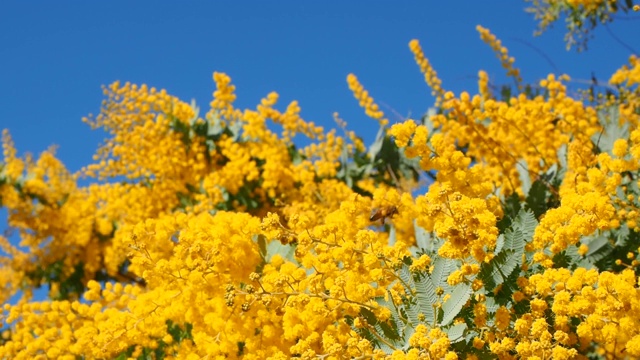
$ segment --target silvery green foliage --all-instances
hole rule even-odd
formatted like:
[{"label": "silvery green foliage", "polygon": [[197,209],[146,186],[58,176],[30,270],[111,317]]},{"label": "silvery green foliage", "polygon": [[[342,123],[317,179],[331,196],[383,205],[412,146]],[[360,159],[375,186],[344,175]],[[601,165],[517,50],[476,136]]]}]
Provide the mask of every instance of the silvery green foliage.
[{"label": "silvery green foliage", "polygon": [[521,209],[509,228],[505,232],[499,236],[493,259],[489,264],[483,265],[479,276],[483,281],[486,287],[492,288],[507,281],[509,277],[516,269],[522,265],[522,256],[524,252],[525,243],[533,237],[533,233],[538,223],[532,212]]},{"label": "silvery green foliage", "polygon": [[[520,275],[525,245],[532,237],[538,222],[531,211],[521,209],[512,219],[509,227],[501,234],[492,262],[481,264],[481,272],[477,275],[486,285],[474,293],[471,286],[476,276],[466,276],[462,282],[453,286],[448,284],[447,279],[452,272],[459,269],[462,262],[437,256],[437,250],[442,245],[443,240],[419,227],[414,225],[418,247],[411,249],[414,257],[427,253],[433,260],[432,267],[425,271],[411,271],[412,258],[406,258],[404,263],[397,271],[398,281],[406,291],[400,297],[400,303],[393,303],[389,290],[387,297],[378,299],[378,304],[391,310],[391,318],[385,322],[378,320],[372,311],[363,308],[360,315],[369,326],[355,330],[389,355],[396,350],[409,350],[409,340],[420,324],[430,328],[439,328],[447,334],[452,345],[457,350],[471,350],[473,338],[480,335],[479,330],[474,328],[472,306],[478,301],[471,295],[482,294],[486,297],[486,305],[489,313],[493,313],[510,298],[512,291],[507,290],[500,296],[493,296],[492,291],[497,287],[515,288],[515,276]],[[484,359],[487,354],[476,352],[479,357]],[[494,326],[491,319],[489,325]],[[469,258],[468,263],[474,262]]]},{"label": "silvery green foliage", "polygon": [[[470,284],[463,283],[452,287],[446,284],[446,278],[436,278],[425,272],[414,273],[409,270],[409,265],[405,264],[398,270],[399,280],[405,289],[405,293],[400,304],[394,304],[389,294],[388,299],[378,298],[378,304],[391,310],[391,319],[386,322],[379,321],[371,311],[363,308],[360,315],[371,327],[363,329],[356,329],[359,333],[389,354],[398,349],[409,350],[409,340],[416,331],[417,326],[421,324],[429,328],[438,327],[447,333],[452,343],[462,341],[467,327],[466,323],[453,324],[453,320],[459,313],[471,294]],[[453,260],[444,259],[435,265],[439,276],[443,276],[450,269],[454,269]],[[437,296],[436,284],[445,284],[442,294]],[[445,297],[450,298],[440,307]]]},{"label": "silvery green foliage", "polygon": [[418,163],[418,159],[410,159],[406,157],[403,150],[398,148],[395,143],[387,133],[387,127],[381,126],[373,143],[364,152],[357,149],[350,152],[348,148],[349,144],[345,143],[342,150],[340,161],[340,166],[337,173],[336,178],[344,182],[352,189],[359,194],[365,196],[373,195],[358,187],[357,182],[364,179],[373,179],[376,184],[383,183],[393,186],[397,186],[396,179],[412,179],[417,182],[420,178],[420,174],[421,170]]}]

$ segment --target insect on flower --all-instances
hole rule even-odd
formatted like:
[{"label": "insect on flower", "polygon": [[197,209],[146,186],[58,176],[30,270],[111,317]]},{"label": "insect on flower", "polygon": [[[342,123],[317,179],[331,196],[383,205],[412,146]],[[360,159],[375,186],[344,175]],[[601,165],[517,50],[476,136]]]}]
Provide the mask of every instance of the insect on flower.
[{"label": "insect on flower", "polygon": [[384,224],[386,218],[391,218],[395,215],[398,214],[398,210],[396,206],[390,205],[392,206],[387,206],[376,209],[373,211],[370,217],[370,221],[373,222],[381,219],[381,223]]}]

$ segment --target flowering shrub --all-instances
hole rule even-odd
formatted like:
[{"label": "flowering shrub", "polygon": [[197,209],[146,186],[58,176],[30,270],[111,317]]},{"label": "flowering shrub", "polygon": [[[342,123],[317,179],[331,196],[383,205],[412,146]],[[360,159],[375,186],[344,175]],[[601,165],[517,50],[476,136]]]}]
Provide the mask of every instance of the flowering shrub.
[{"label": "flowering shrub", "polygon": [[[610,78],[618,93],[592,102],[570,97],[566,89],[567,76],[550,75],[540,82],[536,95],[526,89],[506,49],[488,29],[477,27],[482,39],[495,51],[515,84],[514,95],[501,99],[491,92],[487,73],[480,71],[478,94],[446,92],[416,39],[408,45],[437,100],[435,112],[389,126],[387,118],[353,73],[347,77],[348,85],[368,115],[379,122],[380,132],[369,148],[350,130],[339,136],[301,118],[299,105],[295,101],[278,111],[278,94],[270,93],[253,109],[234,108],[235,88],[227,74],[213,73],[216,89],[208,112],[201,116],[199,108],[157,89],[116,82],[103,90],[106,98],[99,115],[84,121],[110,134],[89,165],[76,174],[69,173],[50,149],[38,157],[18,157],[8,131],[3,132],[3,161],[0,166],[0,201],[9,212],[8,223],[21,239],[18,247],[0,235],[3,331],[0,341],[0,358],[127,359],[269,358],[482,359],[488,358],[571,359],[640,357],[639,218],[640,111],[640,60],[634,57]],[[48,286],[50,301],[33,301],[32,289]],[[295,136],[307,137],[307,147],[296,146]],[[21,292],[18,303],[8,304],[9,297]],[[80,178],[91,179],[89,186],[78,185]],[[335,114],[340,127],[347,125]]]}]

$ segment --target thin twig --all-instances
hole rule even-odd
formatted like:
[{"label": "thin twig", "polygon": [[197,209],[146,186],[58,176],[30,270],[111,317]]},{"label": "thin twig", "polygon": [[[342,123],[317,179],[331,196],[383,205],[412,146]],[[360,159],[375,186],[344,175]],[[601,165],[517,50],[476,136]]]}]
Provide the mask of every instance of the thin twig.
[{"label": "thin twig", "polygon": [[605,24],[604,26],[607,31],[612,38],[622,46],[631,52],[632,54],[637,55],[638,55],[638,52],[619,38],[613,33],[609,27]]},{"label": "thin twig", "polygon": [[547,54],[529,42],[525,40],[518,38],[512,38],[510,39],[521,43],[524,45],[530,48],[536,52],[542,57],[546,60],[553,69],[556,74],[558,74],[559,70],[555,64]]},{"label": "thin twig", "polygon": [[392,107],[386,103],[384,102],[380,102],[380,104],[389,110],[401,121],[405,121],[409,118],[403,116]]}]

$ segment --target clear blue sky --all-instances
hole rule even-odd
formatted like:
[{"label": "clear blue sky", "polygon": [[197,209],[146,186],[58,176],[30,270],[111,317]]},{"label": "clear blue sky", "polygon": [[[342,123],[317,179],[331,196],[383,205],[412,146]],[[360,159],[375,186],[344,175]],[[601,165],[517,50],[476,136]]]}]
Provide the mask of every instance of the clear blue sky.
[{"label": "clear blue sky", "polygon": [[[559,22],[552,31],[534,39],[535,21],[524,10],[527,4],[518,0],[484,1],[423,1],[208,1],[171,2],[167,1],[26,1],[1,1],[0,9],[0,128],[9,128],[19,150],[38,153],[53,144],[59,145],[58,156],[72,170],[77,170],[91,160],[91,156],[104,135],[101,131],[92,131],[80,120],[85,115],[98,112],[102,98],[101,85],[118,80],[142,83],[161,88],[187,101],[195,98],[202,109],[207,109],[214,86],[211,76],[213,71],[227,72],[237,86],[238,106],[254,107],[261,97],[272,91],[280,92],[283,110],[289,100],[299,100],[304,118],[334,128],[331,114],[336,111],[369,142],[374,138],[376,123],[366,118],[348,89],[344,78],[353,71],[378,102],[390,105],[401,114],[421,115],[433,101],[407,45],[410,39],[417,38],[440,76],[446,89],[475,91],[477,70],[484,69],[499,82],[505,79],[494,53],[480,40],[475,28],[478,23],[490,28],[508,47],[527,81],[534,81],[555,70],[536,51],[520,42],[527,41],[551,58],[560,72],[569,73],[573,78],[590,79],[592,70],[602,81],[627,60],[630,52],[614,41],[604,28],[598,29],[587,53],[566,52],[563,40],[564,24]],[[620,21],[609,26],[612,31],[636,49],[640,49],[640,19]]]}]

